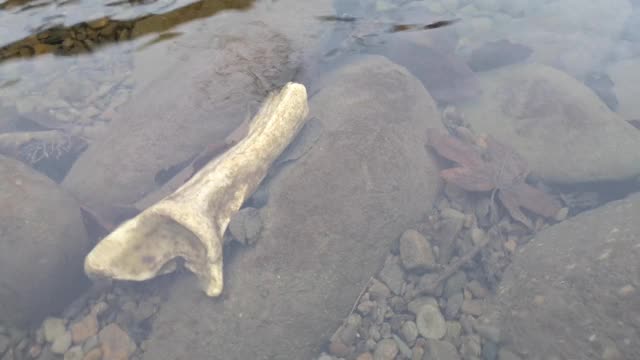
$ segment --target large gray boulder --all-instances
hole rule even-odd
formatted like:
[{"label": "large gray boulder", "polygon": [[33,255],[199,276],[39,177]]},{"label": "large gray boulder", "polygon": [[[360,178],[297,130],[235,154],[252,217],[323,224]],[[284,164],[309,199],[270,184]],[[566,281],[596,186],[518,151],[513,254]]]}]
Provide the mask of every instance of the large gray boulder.
[{"label": "large gray boulder", "polygon": [[150,46],[136,54],[136,69],[133,76],[138,87],[128,103],[122,106],[110,124],[104,137],[91,144],[75,163],[64,180],[63,186],[74,194],[82,203],[109,220],[109,210],[115,205],[130,205],[161,186],[156,180],[156,175],[161,171],[186,161],[210,144],[220,142],[254,111],[270,90],[274,90],[293,78],[302,61],[305,48],[314,46],[314,34],[319,31],[319,24],[311,18],[330,9],[330,1],[323,0],[306,7],[295,1],[286,0],[270,4],[261,3],[244,12],[228,12],[207,20],[188,24],[182,30],[187,34],[169,42],[164,46]]},{"label": "large gray boulder", "polygon": [[311,359],[350,310],[354,300],[370,278],[382,264],[391,243],[409,226],[424,217],[439,190],[440,182],[435,161],[424,148],[426,127],[442,128],[435,104],[422,85],[404,69],[379,56],[362,58],[342,68],[326,79],[321,90],[310,99],[310,116],[316,117],[323,127],[322,135],[305,155],[281,169],[269,183],[269,200],[260,212],[265,225],[254,247],[239,250],[225,262],[225,288],[221,299],[206,299],[192,277],[181,277],[171,286],[168,300],[159,310],[143,359],[165,360],[182,358],[239,360],[252,359]]},{"label": "large gray boulder", "polygon": [[485,320],[500,327],[504,338],[504,345],[528,359],[640,359],[640,303],[639,299],[640,271],[640,222],[640,194],[635,194],[625,199],[611,203],[548,228],[540,233],[518,253],[505,274],[492,305]]},{"label": "large gray boulder", "polygon": [[25,327],[38,324],[44,316],[61,311],[83,288],[87,283],[83,270],[84,257],[89,250],[89,244],[80,209],[75,201],[65,193],[50,179],[15,160],[0,155],[0,250],[0,323],[7,323],[14,326]]},{"label": "large gray boulder", "polygon": [[479,97],[460,106],[465,117],[476,131],[490,134],[502,142],[511,145],[528,161],[532,173],[550,182],[561,183],[588,182],[611,180],[623,180],[640,175],[640,132],[606,106],[589,88],[566,73],[544,65],[528,64],[511,66],[482,73],[479,77],[480,86],[483,90]]}]

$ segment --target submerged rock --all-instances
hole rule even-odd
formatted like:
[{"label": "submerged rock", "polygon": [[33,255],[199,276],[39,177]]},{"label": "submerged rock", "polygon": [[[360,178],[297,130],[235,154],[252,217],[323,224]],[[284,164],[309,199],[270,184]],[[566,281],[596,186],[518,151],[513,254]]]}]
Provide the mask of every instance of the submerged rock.
[{"label": "submerged rock", "polygon": [[394,62],[405,67],[415,76],[420,79],[425,87],[438,103],[449,104],[463,102],[476,96],[480,91],[474,74],[470,67],[460,58],[455,56],[453,52],[448,52],[443,49],[439,49],[433,46],[427,46],[414,41],[401,38],[394,38],[379,46],[368,49],[369,53],[384,55]]},{"label": "submerged rock", "polygon": [[613,202],[600,208],[583,213],[539,232],[536,237],[519,251],[508,269],[490,306],[490,310],[481,322],[499,327],[503,342],[516,353],[534,355],[541,358],[561,358],[594,359],[606,358],[605,354],[615,349],[623,355],[619,358],[636,359],[640,353],[640,336],[637,331],[637,322],[640,317],[640,305],[637,286],[640,282],[640,224],[637,220],[640,215],[640,194],[634,194],[625,199]]},{"label": "submerged rock", "polygon": [[527,161],[532,173],[549,182],[566,183],[629,179],[640,174],[640,132],[613,112],[585,85],[563,72],[544,65],[531,64],[511,66],[483,73],[479,79],[484,92],[478,99],[460,106],[467,120],[477,133],[486,133],[511,146]]},{"label": "submerged rock", "polygon": [[46,316],[60,311],[79,294],[86,282],[82,267],[84,258],[89,249],[89,244],[80,209],[77,203],[60,189],[53,181],[15,160],[0,156],[0,228],[0,322],[7,323],[22,327],[36,325]]},{"label": "submerged rock", "polygon": [[442,127],[435,104],[422,85],[404,69],[379,56],[372,56],[355,60],[325,79],[324,86],[310,100],[310,114],[323,123],[324,133],[306,154],[283,167],[269,182],[269,202],[260,210],[264,226],[255,246],[240,250],[225,264],[225,289],[220,299],[212,301],[203,297],[193,284],[193,277],[180,277],[171,288],[168,300],[158,311],[143,359],[165,360],[178,358],[187,352],[191,358],[236,360],[265,358],[282,359],[308,359],[318,354],[323,343],[334,332],[373,273],[382,265],[390,245],[406,229],[423,217],[440,188],[436,162],[424,149],[427,126]]}]

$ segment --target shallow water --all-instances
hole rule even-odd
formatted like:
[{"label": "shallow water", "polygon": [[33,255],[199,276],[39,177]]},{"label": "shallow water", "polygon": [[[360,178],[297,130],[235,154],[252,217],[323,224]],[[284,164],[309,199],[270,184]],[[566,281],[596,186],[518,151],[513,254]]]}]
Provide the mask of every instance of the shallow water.
[{"label": "shallow water", "polygon": [[[422,84],[435,103],[445,128],[465,139],[464,126],[476,134],[490,134],[527,159],[528,182],[559,200],[569,218],[639,191],[640,109],[635,98],[640,88],[640,3],[634,0],[596,1],[456,0],[413,1],[399,0],[325,0],[306,5],[284,0],[35,1],[0,1],[0,154],[16,159],[52,179],[81,206],[93,242],[142,209],[133,208],[157,198],[174,181],[183,181],[193,161],[202,162],[234,145],[228,136],[253,114],[267,94],[292,80],[305,84],[310,97],[332,84],[331,72],[358,63],[363,55],[380,55],[403,67]],[[537,231],[556,220],[528,207],[521,220],[496,192],[510,190],[505,182],[502,164],[492,180],[497,183],[479,193],[463,180],[450,181],[471,193],[447,187],[442,199],[425,206],[425,213],[437,208],[436,221],[427,216],[417,228],[427,237],[449,223],[448,210],[472,216],[479,229],[504,232],[500,259],[485,253],[466,272],[480,274],[473,279],[494,291],[511,256],[532,237],[525,224]],[[465,225],[466,243],[435,246],[441,252],[451,251],[451,263],[472,248],[470,226]],[[331,121],[316,133],[299,137],[314,140],[301,146],[305,153],[334,129]],[[373,344],[354,344],[346,358],[355,358],[356,352],[376,351],[381,339],[393,337],[378,333]],[[0,214],[0,235],[13,224],[12,213]],[[247,204],[265,203],[266,184]],[[447,159],[461,164],[472,155],[449,155],[437,149]],[[405,283],[417,285],[419,276],[405,269]],[[466,347],[447,338],[461,353],[476,345],[463,338]],[[138,344],[152,330],[135,330]],[[326,345],[319,349],[339,355],[344,352]],[[622,351],[629,338],[612,340]],[[7,209],[21,204],[21,198],[13,197]],[[534,200],[520,192],[520,205]],[[2,269],[1,277],[12,278],[12,269]],[[429,24],[457,20],[440,27]],[[485,339],[481,346],[498,346]],[[331,315],[343,318],[351,312]],[[446,168],[454,163],[439,161]],[[446,309],[447,296],[440,298]],[[473,309],[463,316],[475,316]],[[140,348],[134,355],[143,358]]]}]

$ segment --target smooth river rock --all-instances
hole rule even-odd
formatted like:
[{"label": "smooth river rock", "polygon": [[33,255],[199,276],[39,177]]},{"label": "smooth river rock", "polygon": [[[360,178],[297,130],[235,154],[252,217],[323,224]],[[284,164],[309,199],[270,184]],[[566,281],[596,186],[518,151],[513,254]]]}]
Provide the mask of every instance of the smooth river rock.
[{"label": "smooth river rock", "polygon": [[533,174],[549,182],[560,183],[588,182],[610,180],[623,180],[640,175],[640,132],[606,106],[589,88],[566,73],[544,65],[527,64],[511,66],[483,73],[479,77],[480,86],[483,90],[482,94],[473,101],[461,105],[460,109],[476,132],[486,133],[513,147],[526,159]]},{"label": "smooth river rock", "polygon": [[19,162],[0,155],[0,232],[0,322],[22,327],[38,325],[45,316],[61,311],[88,283],[84,276],[83,267],[84,257],[89,250],[89,244],[80,209],[75,201],[61,190],[52,180]]},{"label": "smooth river rock", "polygon": [[206,298],[192,276],[179,277],[169,290],[168,300],[158,312],[143,359],[174,360],[183,358],[239,360],[252,359],[312,359],[349,312],[356,298],[369,279],[382,265],[391,243],[428,211],[441,186],[435,160],[424,148],[426,127],[443,128],[434,101],[417,79],[410,75],[407,70],[379,56],[366,56],[352,62],[326,78],[323,86],[310,100],[310,116],[317,118],[324,126],[323,134],[306,154],[283,167],[270,182],[268,203],[260,210],[264,224],[261,234],[254,247],[236,249],[225,264],[225,288],[220,299]]},{"label": "smooth river rock", "polygon": [[638,330],[640,323],[640,221],[640,192],[625,199],[613,202],[543,230],[517,254],[502,280],[489,312],[482,320],[499,327],[503,338],[502,342],[515,353],[526,354],[525,359],[640,359],[640,334]]}]

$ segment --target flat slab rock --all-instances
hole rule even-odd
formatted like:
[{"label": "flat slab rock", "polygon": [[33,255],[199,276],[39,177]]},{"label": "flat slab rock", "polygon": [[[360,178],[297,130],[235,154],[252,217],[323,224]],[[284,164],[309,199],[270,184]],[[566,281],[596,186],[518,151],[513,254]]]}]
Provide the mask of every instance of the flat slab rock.
[{"label": "flat slab rock", "polygon": [[592,90],[574,78],[563,72],[547,66],[536,64],[516,65],[481,73],[479,80],[483,95],[459,107],[476,132],[490,134],[500,142],[513,146],[527,161],[532,173],[549,182],[560,183],[586,182],[612,180],[623,180],[640,175],[640,132],[605,105]]},{"label": "flat slab rock", "polygon": [[640,261],[640,224],[637,220],[640,216],[640,193],[622,200],[616,201],[553,226],[541,232],[517,254],[507,271],[485,320],[500,327],[506,346],[517,353],[526,354],[525,359],[640,359]]},{"label": "flat slab rock", "polygon": [[442,127],[435,104],[422,85],[404,69],[379,56],[362,58],[342,68],[327,79],[323,88],[310,99],[310,116],[317,118],[324,126],[323,134],[306,154],[285,166],[270,182],[268,202],[260,211],[265,225],[254,247],[236,249],[225,265],[225,288],[221,299],[207,299],[191,276],[180,277],[171,287],[168,301],[160,308],[143,359],[163,360],[188,358],[237,360],[254,359],[309,359],[316,355],[350,310],[354,301],[371,276],[382,266],[390,245],[407,228],[423,217],[438,193],[440,186],[435,159],[424,149],[426,127]]}]

